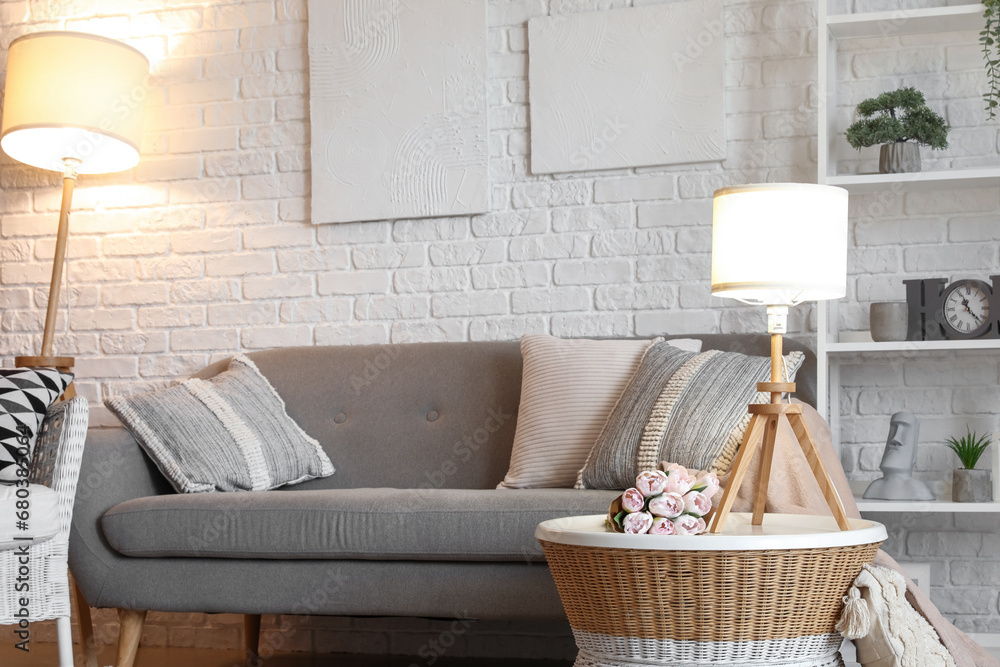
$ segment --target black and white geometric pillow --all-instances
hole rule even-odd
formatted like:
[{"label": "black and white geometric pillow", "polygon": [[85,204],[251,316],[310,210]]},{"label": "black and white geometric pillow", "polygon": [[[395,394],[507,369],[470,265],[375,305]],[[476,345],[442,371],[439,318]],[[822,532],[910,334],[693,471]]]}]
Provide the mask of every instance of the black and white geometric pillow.
[{"label": "black and white geometric pillow", "polygon": [[49,407],[56,401],[73,379],[74,375],[47,368],[16,368],[12,369],[0,369],[0,483],[11,483],[17,481],[18,462],[26,450],[29,462],[39,428]]}]

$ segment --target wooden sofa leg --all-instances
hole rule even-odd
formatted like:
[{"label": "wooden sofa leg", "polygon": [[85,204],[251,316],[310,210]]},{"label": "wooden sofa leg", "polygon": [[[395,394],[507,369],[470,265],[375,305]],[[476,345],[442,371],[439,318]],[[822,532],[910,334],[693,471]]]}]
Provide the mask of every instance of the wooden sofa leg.
[{"label": "wooden sofa leg", "polygon": [[244,614],[244,653],[248,666],[253,659],[257,657],[259,650],[259,642],[261,626],[261,615]]},{"label": "wooden sofa leg", "polygon": [[140,642],[143,627],[147,612],[143,610],[137,610],[119,609],[120,629],[118,651],[116,662],[116,667],[133,667]]},{"label": "wooden sofa leg", "polygon": [[96,645],[94,634],[90,607],[79,588],[74,578],[73,583],[77,609],[77,616],[79,623],[81,637],[81,641],[84,653],[84,663],[85,667],[98,667]]}]

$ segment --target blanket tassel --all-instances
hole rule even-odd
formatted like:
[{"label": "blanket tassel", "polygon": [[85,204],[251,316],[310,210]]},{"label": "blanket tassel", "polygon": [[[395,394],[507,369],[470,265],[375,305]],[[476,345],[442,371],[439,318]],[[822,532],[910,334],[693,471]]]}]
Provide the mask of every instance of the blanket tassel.
[{"label": "blanket tassel", "polygon": [[868,603],[861,597],[859,589],[853,585],[849,590],[849,594],[843,598],[845,606],[841,617],[836,626],[837,630],[847,639],[853,640],[863,638],[869,634],[872,622],[872,618]]}]

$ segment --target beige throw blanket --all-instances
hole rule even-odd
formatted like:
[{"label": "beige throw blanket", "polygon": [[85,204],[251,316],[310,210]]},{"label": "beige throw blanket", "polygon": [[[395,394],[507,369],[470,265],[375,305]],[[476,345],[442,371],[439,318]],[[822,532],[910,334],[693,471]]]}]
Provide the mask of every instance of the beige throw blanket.
[{"label": "beige throw blanket", "polygon": [[[829,509],[818,487],[790,426],[785,421],[776,441],[766,509],[770,513],[831,514]],[[1000,667],[1000,663],[966,635],[945,619],[930,600],[908,577],[906,599],[933,626],[958,667]],[[821,453],[826,467],[839,492],[849,518],[861,518],[841,464],[833,448],[829,427],[816,411],[809,406],[803,404],[803,413],[810,432]],[[751,462],[749,471],[734,503],[734,511],[752,511],[752,492],[759,470],[759,448],[758,453]],[[880,549],[874,563],[902,572],[898,564]],[[728,474],[720,478],[724,486],[728,483]],[[714,499],[716,504],[722,499],[720,492]]]},{"label": "beige throw blanket", "polygon": [[857,651],[857,660],[866,667],[958,667],[931,626],[906,600],[907,581],[898,571],[876,565],[865,565],[845,599],[846,606],[837,628],[846,638],[854,640]]}]

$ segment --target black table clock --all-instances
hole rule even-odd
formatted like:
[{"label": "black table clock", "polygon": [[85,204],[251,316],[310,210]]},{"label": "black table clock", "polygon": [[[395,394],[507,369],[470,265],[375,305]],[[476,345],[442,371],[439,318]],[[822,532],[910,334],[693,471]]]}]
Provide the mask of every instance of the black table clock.
[{"label": "black table clock", "polygon": [[980,280],[968,279],[959,280],[949,284],[944,278],[905,280],[908,311],[908,341],[933,340],[1000,339],[1000,275],[990,277],[992,284]]}]

